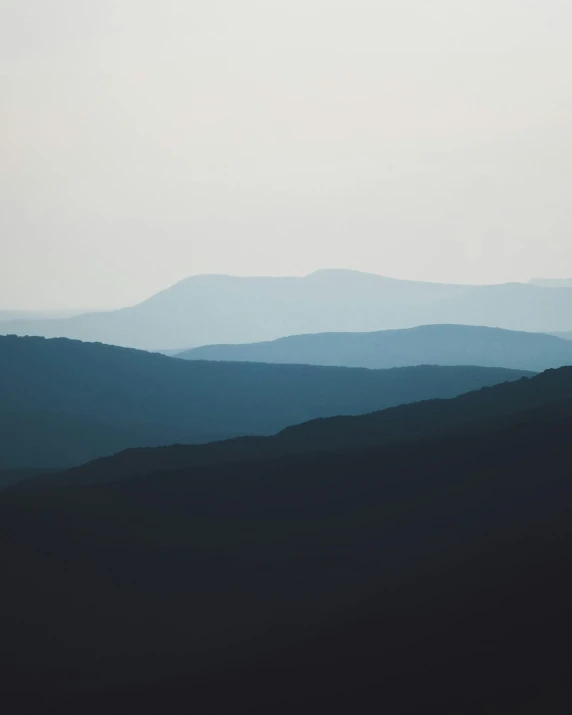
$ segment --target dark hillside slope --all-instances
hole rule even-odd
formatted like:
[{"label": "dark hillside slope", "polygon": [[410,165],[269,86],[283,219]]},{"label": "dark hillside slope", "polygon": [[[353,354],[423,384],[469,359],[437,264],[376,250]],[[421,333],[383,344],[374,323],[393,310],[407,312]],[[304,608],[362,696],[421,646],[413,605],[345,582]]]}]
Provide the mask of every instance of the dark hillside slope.
[{"label": "dark hillside slope", "polygon": [[327,333],[291,336],[268,342],[230,345],[211,345],[177,353],[177,357],[189,360],[223,360],[346,366],[378,369],[425,364],[452,365],[477,365],[493,367],[506,367],[539,371],[572,364],[572,342],[550,335],[462,325],[427,325],[415,328],[364,333]]},{"label": "dark hillside slope", "polygon": [[275,457],[303,452],[351,449],[383,445],[417,438],[426,439],[447,430],[463,430],[496,421],[520,419],[520,415],[537,410],[549,412],[572,399],[572,367],[547,371],[532,378],[493,386],[445,400],[433,400],[392,408],[361,416],[320,419],[290,427],[272,437],[242,438],[194,446],[177,445],[157,449],[129,450],[62,473],[46,477],[48,483],[57,484],[88,483],[121,479],[132,475],[181,469],[189,469],[211,465],[253,460],[265,460]]},{"label": "dark hillside slope", "polygon": [[203,442],[245,434],[272,434],[289,425],[321,416],[364,413],[402,403],[437,397],[450,397],[486,385],[517,379],[527,373],[496,368],[462,367],[424,367],[387,371],[296,365],[190,362],[142,351],[61,339],[24,338],[0,336],[0,397],[2,432],[0,436],[0,468],[69,466],[130,447]]},{"label": "dark hillside slope", "polygon": [[560,402],[560,407],[499,424],[427,440],[343,454],[305,454],[264,462],[214,466],[188,471],[162,473],[105,485],[5,491],[0,496],[0,553],[4,576],[0,651],[5,664],[3,694],[43,713],[48,703],[54,712],[116,712],[309,713],[387,712],[397,715],[427,712],[455,715],[565,713],[572,707],[569,666],[572,535],[572,408]]}]

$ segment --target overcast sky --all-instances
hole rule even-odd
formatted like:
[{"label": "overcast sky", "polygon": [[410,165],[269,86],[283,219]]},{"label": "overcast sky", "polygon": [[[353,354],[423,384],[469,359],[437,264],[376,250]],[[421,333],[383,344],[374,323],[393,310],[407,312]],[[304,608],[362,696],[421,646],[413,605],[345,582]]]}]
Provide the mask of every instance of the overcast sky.
[{"label": "overcast sky", "polygon": [[572,4],[567,0],[167,0],[0,0],[0,308],[114,307],[134,303],[184,277],[195,273],[303,274],[322,267],[356,268],[401,278],[480,283],[572,275]]}]

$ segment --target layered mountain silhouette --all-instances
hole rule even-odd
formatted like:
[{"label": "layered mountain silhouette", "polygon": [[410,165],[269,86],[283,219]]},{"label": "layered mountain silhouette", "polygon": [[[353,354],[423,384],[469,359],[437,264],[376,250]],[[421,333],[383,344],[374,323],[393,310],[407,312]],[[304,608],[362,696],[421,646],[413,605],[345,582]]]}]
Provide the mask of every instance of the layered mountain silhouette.
[{"label": "layered mountain silhouette", "polygon": [[495,367],[506,367],[538,371],[572,364],[572,343],[551,335],[511,331],[491,328],[455,325],[429,325],[416,328],[365,333],[327,333],[286,337],[261,343],[205,346],[177,353],[177,357],[190,360],[246,361],[276,363],[297,363],[375,368],[389,368],[423,364],[454,365],[477,365]]},{"label": "layered mountain silhouette", "polygon": [[[435,711],[448,715],[566,713],[572,704],[568,665],[569,642],[572,637],[570,558],[572,554],[572,441],[572,369],[565,368],[447,401],[451,414],[438,433],[420,430],[417,437],[357,450],[311,451],[266,459],[174,469],[166,462],[148,475],[86,485],[32,481],[27,488],[6,488],[0,495],[3,607],[0,612],[3,695],[38,713],[48,703],[55,713],[98,713],[106,711],[248,713],[389,712],[395,715]],[[432,403],[398,408],[412,413],[408,425]]]},{"label": "layered mountain silhouette", "polygon": [[25,338],[0,336],[0,468],[71,466],[130,447],[205,442],[240,435],[272,434],[287,426],[322,416],[365,413],[394,405],[436,397],[450,397],[480,387],[519,378],[528,373],[497,368],[463,367],[419,367],[388,371],[296,365],[279,365],[240,363],[190,362],[142,351],[62,339]]},{"label": "layered mountain silhouette", "polygon": [[92,313],[63,319],[7,321],[0,323],[0,330],[5,334],[34,335],[71,338],[153,350],[181,349],[219,343],[241,343],[275,339],[284,336],[310,333],[396,329],[442,323],[478,325],[525,331],[550,332],[565,330],[570,327],[572,311],[572,287],[557,288],[515,283],[485,286],[453,285],[400,280],[348,270],[323,270],[301,278],[250,278],[210,275],[191,277],[133,307],[102,313]]},{"label": "layered mountain silhouette", "polygon": [[188,470],[242,462],[265,461],[296,454],[370,448],[417,439],[429,440],[448,430],[451,434],[477,428],[481,425],[500,427],[522,419],[541,418],[544,414],[555,415],[563,408],[566,413],[572,400],[572,367],[548,371],[533,377],[482,388],[451,399],[436,399],[402,405],[359,416],[322,418],[289,427],[273,436],[237,438],[213,443],[188,446],[176,445],[150,449],[132,449],[59,473],[39,476],[36,483],[54,486],[95,483],[122,479],[160,471]]}]

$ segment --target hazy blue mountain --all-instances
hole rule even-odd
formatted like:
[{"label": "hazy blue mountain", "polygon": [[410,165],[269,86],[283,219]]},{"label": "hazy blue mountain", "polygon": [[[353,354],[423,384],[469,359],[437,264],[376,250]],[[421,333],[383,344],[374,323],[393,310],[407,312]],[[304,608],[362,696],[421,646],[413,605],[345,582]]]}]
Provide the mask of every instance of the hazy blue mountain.
[{"label": "hazy blue mountain", "polygon": [[[387,713],[398,715],[436,711],[445,715],[569,713],[572,707],[568,660],[572,636],[570,560],[572,556],[572,399],[509,416],[381,447],[341,452],[298,454],[270,459],[169,470],[105,484],[47,487],[45,481],[6,489],[0,494],[2,593],[0,655],[3,665],[3,699],[16,698],[21,712],[69,714],[206,712],[227,715]],[[514,405],[562,392],[569,394],[572,370],[564,369],[482,392]],[[450,401],[462,422],[470,412],[461,399]]]},{"label": "hazy blue mountain", "polygon": [[272,434],[287,426],[322,416],[365,413],[394,405],[435,397],[448,397],[507,380],[515,380],[528,373],[494,368],[468,367],[423,367],[381,371],[353,368],[188,361],[131,349],[60,339],[0,337],[0,468],[62,466],[76,464],[129,447],[204,442],[240,435]]},{"label": "hazy blue mountain", "polygon": [[0,321],[16,321],[39,320],[65,318],[85,313],[85,310],[56,310],[46,311],[38,310],[34,311],[28,310],[0,310]]},{"label": "hazy blue mountain", "polygon": [[387,368],[426,364],[451,365],[475,365],[524,369],[538,371],[572,364],[572,343],[551,335],[511,331],[493,328],[453,325],[433,325],[407,329],[361,333],[326,333],[285,337],[276,340],[251,344],[219,345],[205,346],[177,353],[177,357],[189,360],[247,361],[275,363],[295,363],[375,368]]},{"label": "hazy blue mountain", "polygon": [[572,340],[572,331],[565,331],[563,332],[556,332],[552,334],[556,336],[566,340]]},{"label": "hazy blue mountain", "polygon": [[252,278],[204,275],[189,278],[135,306],[120,310],[47,321],[13,321],[0,324],[3,333],[71,338],[153,350],[183,349],[210,344],[256,342],[291,335],[328,332],[385,330],[445,323],[477,325],[527,331],[552,332],[572,328],[572,288],[549,288],[517,283],[485,286],[452,285],[399,280],[348,270],[324,270],[302,277],[273,278],[261,277]]}]

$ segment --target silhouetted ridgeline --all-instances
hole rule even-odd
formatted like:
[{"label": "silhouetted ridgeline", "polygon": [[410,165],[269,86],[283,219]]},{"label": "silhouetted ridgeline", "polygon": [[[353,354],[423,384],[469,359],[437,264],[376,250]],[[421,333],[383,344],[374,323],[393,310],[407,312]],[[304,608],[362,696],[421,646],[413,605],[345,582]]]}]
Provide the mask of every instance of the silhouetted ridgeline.
[{"label": "silhouetted ridgeline", "polygon": [[572,400],[572,367],[548,371],[532,378],[493,386],[445,400],[431,400],[397,407],[361,416],[319,419],[287,428],[275,436],[241,438],[192,446],[179,445],[152,449],[126,451],[59,474],[49,475],[36,480],[36,485],[87,484],[113,480],[160,471],[190,470],[207,466],[272,459],[296,453],[347,450],[372,447],[410,440],[414,438],[430,439],[447,430],[461,432],[490,425],[505,426],[515,420],[537,418],[545,413],[556,414]]},{"label": "silhouetted ridgeline", "polygon": [[[498,419],[415,441],[343,453],[297,454],[267,461],[206,466],[95,485],[3,491],[0,506],[3,607],[0,611],[3,699],[38,712],[78,713],[125,712],[151,713],[208,712],[220,714],[389,712],[393,715],[430,712],[452,715],[568,713],[572,705],[569,670],[572,533],[572,400],[541,406],[541,395],[554,399],[559,386],[569,394],[572,370],[563,369],[447,402],[467,421],[467,400],[484,399]],[[512,406],[537,404],[536,409],[500,418],[505,397]],[[400,408],[415,411],[423,405]]]},{"label": "silhouetted ridgeline", "polygon": [[557,288],[515,283],[485,286],[453,285],[398,280],[350,270],[322,270],[301,278],[236,277],[216,275],[204,275],[191,277],[133,307],[102,313],[93,313],[64,319],[16,321],[0,324],[0,331],[22,335],[42,335],[48,337],[64,337],[155,350],[180,349],[212,344],[252,342],[299,334],[347,331],[373,331],[445,323],[477,325],[529,331],[552,332],[570,328],[572,319],[572,288]]},{"label": "silhouetted ridgeline", "polygon": [[398,404],[436,397],[449,397],[486,385],[520,378],[524,372],[474,367],[424,367],[387,371],[295,365],[199,362],[191,362],[135,350],[62,339],[0,337],[0,468],[71,466],[130,447],[206,442],[238,435],[275,433],[286,426],[322,416],[365,413]]},{"label": "silhouetted ridgeline", "polygon": [[329,333],[293,336],[262,343],[206,346],[177,353],[177,357],[190,360],[223,360],[280,363],[296,363],[374,368],[387,368],[426,364],[451,365],[474,365],[523,369],[539,371],[572,364],[572,343],[551,335],[511,331],[493,328],[456,325],[428,325],[416,328],[366,333]]}]

